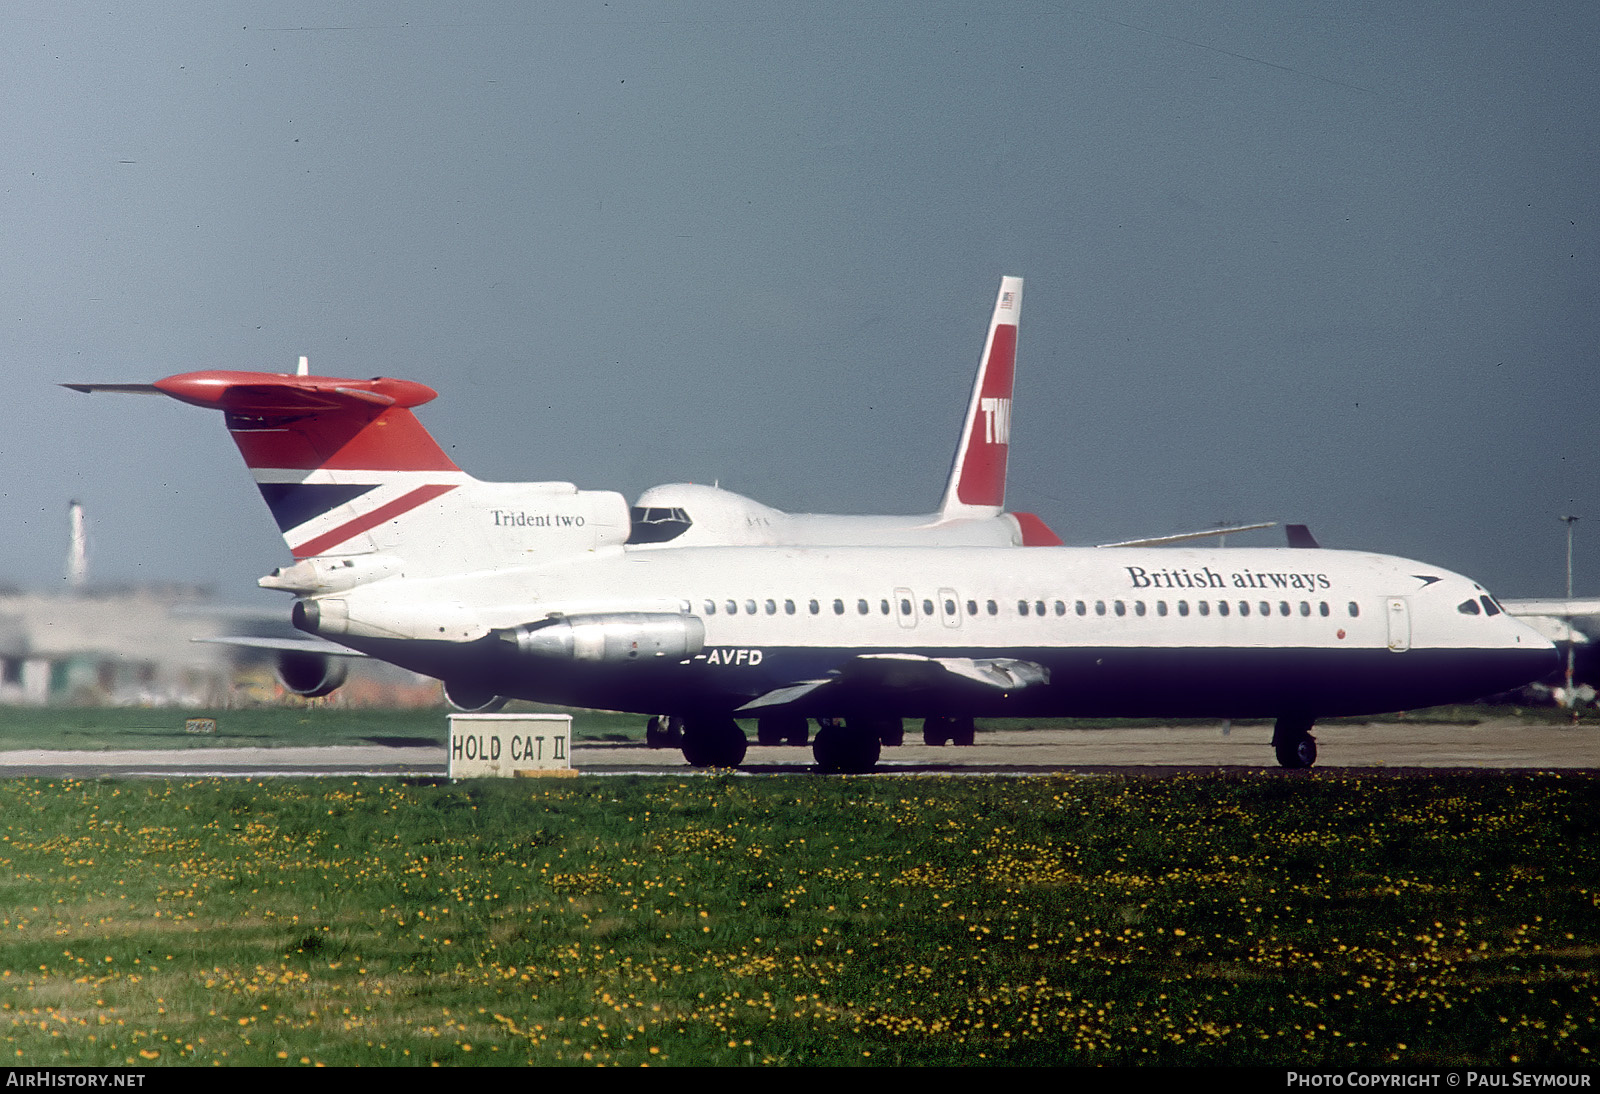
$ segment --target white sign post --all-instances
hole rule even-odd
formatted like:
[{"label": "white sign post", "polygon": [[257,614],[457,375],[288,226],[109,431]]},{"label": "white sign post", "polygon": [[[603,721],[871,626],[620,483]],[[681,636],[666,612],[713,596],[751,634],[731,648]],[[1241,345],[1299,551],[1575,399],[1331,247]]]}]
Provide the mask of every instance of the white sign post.
[{"label": "white sign post", "polygon": [[448,751],[450,779],[492,777],[573,776],[579,773],[570,766],[571,715],[514,713],[510,714],[451,714]]}]

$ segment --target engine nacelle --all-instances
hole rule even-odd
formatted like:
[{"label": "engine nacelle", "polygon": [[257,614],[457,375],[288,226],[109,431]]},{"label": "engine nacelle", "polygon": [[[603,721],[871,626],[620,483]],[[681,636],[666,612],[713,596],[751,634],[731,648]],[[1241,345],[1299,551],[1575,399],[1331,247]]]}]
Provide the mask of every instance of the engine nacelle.
[{"label": "engine nacelle", "polygon": [[502,639],[515,645],[519,653],[543,658],[616,663],[663,659],[682,660],[702,651],[706,642],[704,624],[698,617],[684,614],[625,612],[567,616],[518,627],[499,634]]},{"label": "engine nacelle", "polygon": [[507,701],[505,697],[483,687],[469,682],[446,680],[443,685],[443,695],[452,707],[463,713],[493,713],[503,708]]},{"label": "engine nacelle", "polygon": [[316,698],[328,695],[345,683],[348,675],[348,658],[332,657],[323,654],[285,651],[277,655],[277,674],[284,687],[292,693],[308,698]]}]

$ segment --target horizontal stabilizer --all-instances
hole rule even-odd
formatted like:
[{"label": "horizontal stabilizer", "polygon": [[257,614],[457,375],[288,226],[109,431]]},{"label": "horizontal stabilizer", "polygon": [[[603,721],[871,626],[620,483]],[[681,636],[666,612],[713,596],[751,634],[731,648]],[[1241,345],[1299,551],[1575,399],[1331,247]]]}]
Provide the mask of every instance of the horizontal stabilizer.
[{"label": "horizontal stabilizer", "polygon": [[297,638],[278,638],[247,636],[194,637],[193,642],[225,645],[234,647],[267,650],[277,652],[287,652],[358,658],[367,657],[365,653],[315,637]]},{"label": "horizontal stabilizer", "polygon": [[1095,546],[1103,548],[1144,547],[1161,546],[1215,537],[1220,537],[1240,532],[1256,530],[1274,527],[1278,523],[1274,521],[1232,526],[1226,526],[1203,531],[1198,531],[1165,536],[1098,544]]}]

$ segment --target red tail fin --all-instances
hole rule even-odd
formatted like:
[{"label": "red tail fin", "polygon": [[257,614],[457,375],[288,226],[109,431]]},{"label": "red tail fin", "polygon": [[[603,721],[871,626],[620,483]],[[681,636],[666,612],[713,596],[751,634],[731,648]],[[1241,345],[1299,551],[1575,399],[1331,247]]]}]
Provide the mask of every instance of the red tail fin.
[{"label": "red tail fin", "polygon": [[945,519],[998,516],[1004,504],[1016,347],[1023,283],[1022,278],[1006,277],[1002,280],[962,433],[939,514]]}]

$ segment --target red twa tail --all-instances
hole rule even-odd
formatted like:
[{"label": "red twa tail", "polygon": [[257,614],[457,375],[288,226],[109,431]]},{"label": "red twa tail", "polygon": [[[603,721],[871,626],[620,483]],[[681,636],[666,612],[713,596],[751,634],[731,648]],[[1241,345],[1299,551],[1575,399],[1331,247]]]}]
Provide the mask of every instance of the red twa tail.
[{"label": "red twa tail", "polygon": [[997,298],[963,429],[940,510],[941,519],[988,518],[1001,514],[1004,505],[1016,347],[1022,297],[1023,278],[1003,277]]}]

